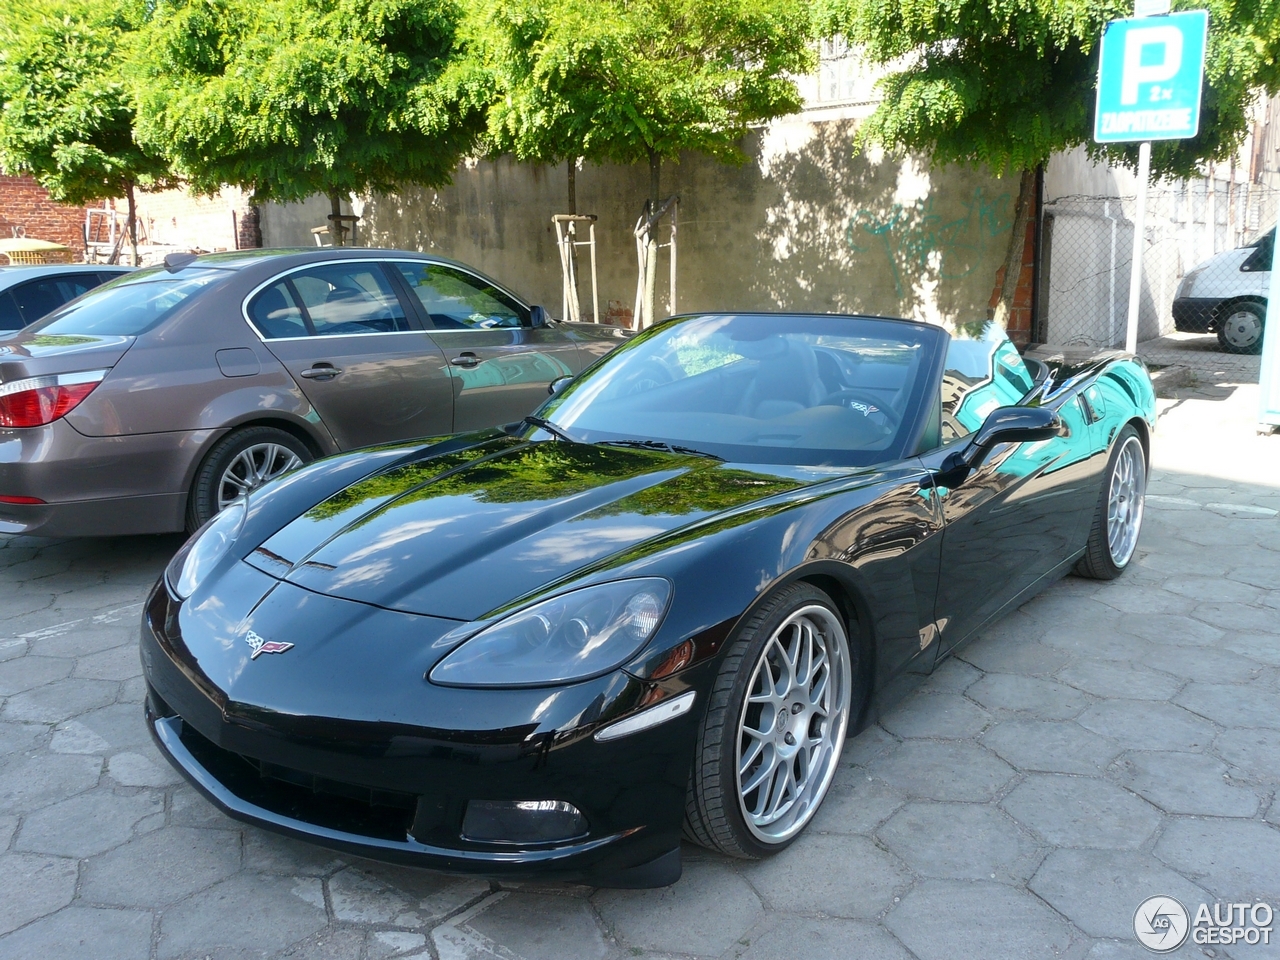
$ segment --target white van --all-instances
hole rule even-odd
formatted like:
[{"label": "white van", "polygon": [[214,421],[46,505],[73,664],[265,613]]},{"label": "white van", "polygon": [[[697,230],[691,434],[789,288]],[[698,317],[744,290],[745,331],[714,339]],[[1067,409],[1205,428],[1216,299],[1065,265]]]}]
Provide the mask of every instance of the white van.
[{"label": "white van", "polygon": [[1172,306],[1173,317],[1177,331],[1204,333],[1216,332],[1223,350],[1230,353],[1255,354],[1260,353],[1277,231],[1274,227],[1245,246],[1219,254],[1194,267],[1179,283]]}]

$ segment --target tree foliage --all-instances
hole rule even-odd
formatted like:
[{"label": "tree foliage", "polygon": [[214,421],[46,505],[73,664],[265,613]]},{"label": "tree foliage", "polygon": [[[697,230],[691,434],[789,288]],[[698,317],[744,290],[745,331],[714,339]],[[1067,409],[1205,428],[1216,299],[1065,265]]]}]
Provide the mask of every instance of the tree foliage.
[{"label": "tree foliage", "polygon": [[435,186],[447,183],[459,159],[472,147],[483,120],[458,85],[458,56],[453,39],[461,12],[452,0],[161,0],[150,24],[138,72],[139,140],[172,156],[178,169],[197,191],[214,192],[226,183],[250,189],[258,200],[296,201],[316,193],[339,196],[414,183]]},{"label": "tree foliage", "polygon": [[128,196],[132,223],[134,188],[166,185],[170,168],[162,153],[140,146],[134,139],[135,106],[126,77],[129,45],[142,19],[142,8],[126,0],[30,0],[9,6],[0,22],[0,168],[10,174],[31,173],[55,201],[77,205]]},{"label": "tree foliage", "polygon": [[462,33],[476,65],[485,77],[487,138],[493,151],[513,153],[518,160],[553,163],[572,158],[623,164],[677,159],[682,150],[697,151],[728,163],[744,160],[739,144],[750,125],[798,110],[801,100],[792,77],[813,67],[807,6],[786,0],[474,0]]},{"label": "tree foliage", "polygon": [[[1055,153],[1085,144],[1096,158],[1135,165],[1138,145],[1099,147],[1091,141],[1100,38],[1107,21],[1132,15],[1130,0],[823,0],[823,32],[842,34],[890,72],[882,82],[883,101],[859,133],[861,140],[927,153],[937,162],[983,163],[998,172],[1032,170]],[[1280,0],[1175,0],[1174,8],[1209,8],[1210,29],[1200,133],[1196,138],[1153,145],[1152,174],[1192,177],[1201,161],[1226,158],[1239,147],[1248,129],[1246,112],[1259,86],[1273,94],[1280,90]]]}]

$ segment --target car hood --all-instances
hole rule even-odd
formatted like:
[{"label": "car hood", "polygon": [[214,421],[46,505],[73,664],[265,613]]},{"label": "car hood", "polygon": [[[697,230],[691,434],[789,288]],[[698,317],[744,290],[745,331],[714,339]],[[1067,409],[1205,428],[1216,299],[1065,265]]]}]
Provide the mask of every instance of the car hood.
[{"label": "car hood", "polygon": [[364,478],[316,505],[266,540],[245,558],[253,566],[312,591],[404,612],[468,621],[478,619],[506,604],[642,543],[720,512],[797,489],[833,475],[826,471],[755,465],[733,465],[695,456],[552,441],[533,443],[506,436],[440,456],[430,457]]}]

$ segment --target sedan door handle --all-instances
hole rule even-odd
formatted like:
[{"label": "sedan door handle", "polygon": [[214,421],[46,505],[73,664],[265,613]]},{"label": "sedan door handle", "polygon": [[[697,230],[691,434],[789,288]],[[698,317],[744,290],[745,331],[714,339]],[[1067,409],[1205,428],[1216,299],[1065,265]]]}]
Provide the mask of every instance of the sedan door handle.
[{"label": "sedan door handle", "polygon": [[310,368],[300,372],[300,376],[307,379],[320,380],[327,380],[332,379],[343,373],[342,369],[327,363],[316,363]]},{"label": "sedan door handle", "polygon": [[469,352],[465,352],[456,357],[451,359],[450,363],[455,366],[466,367],[474,367],[478,365],[480,361],[474,353]]}]

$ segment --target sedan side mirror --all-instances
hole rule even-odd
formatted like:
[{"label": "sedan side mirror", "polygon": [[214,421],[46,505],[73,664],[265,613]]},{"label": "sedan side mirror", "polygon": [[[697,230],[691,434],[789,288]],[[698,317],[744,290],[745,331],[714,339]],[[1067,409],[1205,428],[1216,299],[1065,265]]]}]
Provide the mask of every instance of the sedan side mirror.
[{"label": "sedan side mirror", "polygon": [[535,328],[543,327],[547,326],[548,320],[547,313],[544,307],[535,305],[530,308],[530,314],[531,326]]},{"label": "sedan side mirror", "polygon": [[548,394],[553,397],[561,393],[575,378],[570,375],[565,375],[552,380],[548,385]]},{"label": "sedan side mirror", "polygon": [[998,444],[1042,441],[1066,434],[1066,428],[1056,410],[1046,407],[1009,406],[998,408],[991,412],[963,449],[951,453],[944,461],[938,476],[939,482],[948,487],[958,486],[974,468],[980,465],[992,449]]}]

